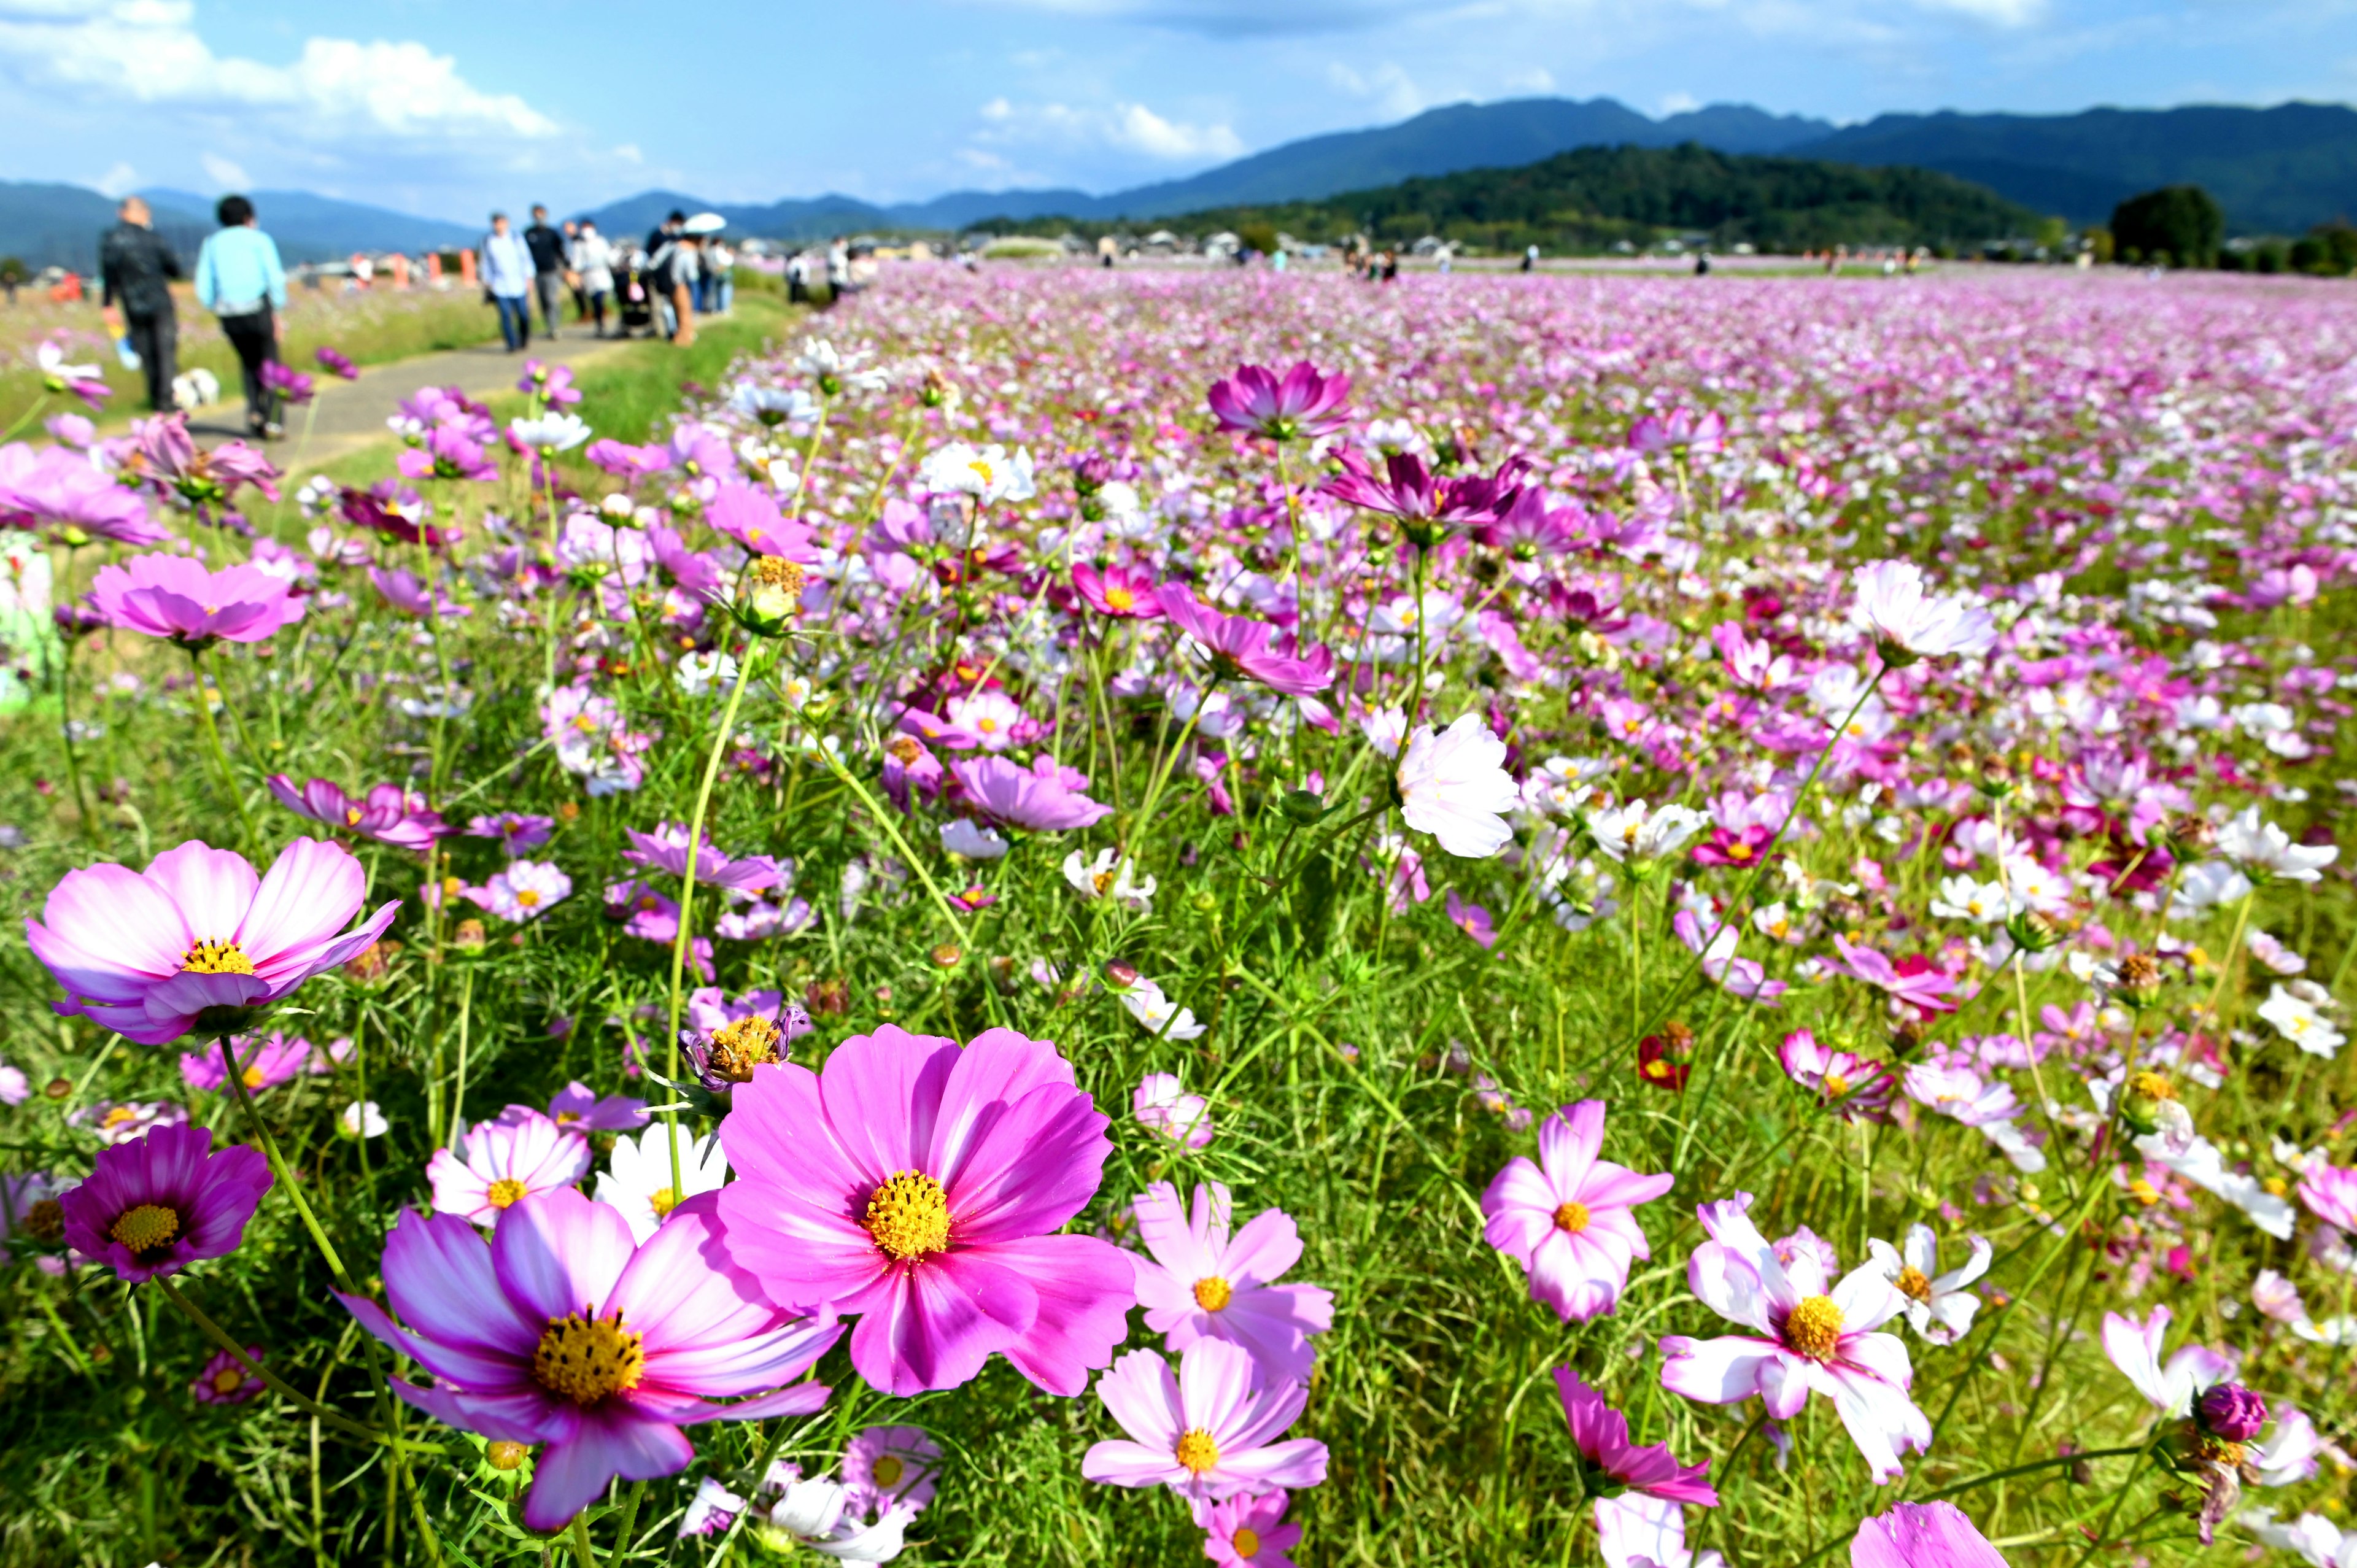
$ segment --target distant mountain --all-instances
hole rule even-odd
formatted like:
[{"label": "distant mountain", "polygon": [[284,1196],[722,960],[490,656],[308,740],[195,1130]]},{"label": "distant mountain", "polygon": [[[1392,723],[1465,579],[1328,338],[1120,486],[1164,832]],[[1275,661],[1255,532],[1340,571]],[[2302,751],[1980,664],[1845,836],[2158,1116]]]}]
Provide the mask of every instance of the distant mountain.
[{"label": "distant mountain", "polygon": [[[286,263],[343,259],[357,252],[419,252],[473,244],[488,228],[488,223],[469,225],[415,216],[382,208],[298,191],[264,189],[247,193],[255,207],[261,227],[272,236]],[[159,214],[174,209],[196,215],[205,233],[216,226],[212,215],[216,199],[167,188],[142,190]]]},{"label": "distant mountain", "polygon": [[[29,182],[0,182],[0,255],[14,256],[34,269],[56,265],[88,274],[95,268],[98,237],[115,221],[116,199],[79,186]],[[156,202],[155,215],[158,231],[193,259],[195,246],[213,225],[199,212]]]},{"label": "distant mountain", "polygon": [[2154,111],[2099,109],[2063,117],[1998,114],[1887,114],[1790,149],[1805,156],[1867,165],[1907,165],[1938,169],[1989,187],[2032,208],[2083,221],[2103,221],[2118,200],[2173,182],[2201,184],[2221,200],[2232,231],[2298,233],[2318,223],[2357,213],[2357,112],[2344,106],[2292,102],[2267,109],[2199,106]]}]

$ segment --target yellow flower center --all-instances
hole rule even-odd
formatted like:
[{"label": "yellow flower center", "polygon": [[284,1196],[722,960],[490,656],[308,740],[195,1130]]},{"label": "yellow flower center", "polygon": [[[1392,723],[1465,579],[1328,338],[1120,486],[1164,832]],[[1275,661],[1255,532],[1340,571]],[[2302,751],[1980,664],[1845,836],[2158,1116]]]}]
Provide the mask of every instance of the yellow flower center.
[{"label": "yellow flower center", "polygon": [[1918,1302],[1928,1303],[1932,1295],[1929,1278],[1920,1270],[1910,1265],[1904,1268],[1895,1282],[1896,1287],[1904,1294]]},{"label": "yellow flower center", "polygon": [[1257,1532],[1249,1527],[1240,1527],[1233,1531],[1230,1539],[1231,1547],[1235,1555],[1245,1560],[1250,1560],[1257,1554],[1260,1541]]},{"label": "yellow flower center", "polygon": [[103,1128],[110,1130],[137,1120],[137,1112],[130,1106],[116,1106],[106,1112],[101,1123]]},{"label": "yellow flower center", "polygon": [[1840,1308],[1829,1296],[1813,1294],[1795,1305],[1784,1326],[1784,1337],[1792,1349],[1818,1361],[1830,1360],[1837,1351],[1844,1318]]},{"label": "yellow flower center", "polygon": [[733,1083],[749,1082],[756,1066],[778,1061],[781,1034],[776,1023],[764,1016],[754,1015],[732,1021],[711,1032],[707,1059],[712,1071],[722,1079]]},{"label": "yellow flower center", "polygon": [[2139,1203],[2146,1207],[2155,1206],[2162,1200],[2160,1194],[2148,1179],[2140,1176],[2134,1179],[2129,1185],[2128,1191]]},{"label": "yellow flower center", "polygon": [[917,1260],[946,1248],[951,1221],[945,1192],[936,1178],[912,1169],[892,1175],[869,1198],[863,1224],[879,1248],[896,1260]]},{"label": "yellow flower center", "polygon": [[2178,1098],[2177,1091],[2169,1079],[2161,1074],[2147,1070],[2136,1072],[2129,1080],[2128,1087],[2131,1094],[2156,1101],[2173,1101]]},{"label": "yellow flower center", "polygon": [[996,733],[998,727],[996,720],[987,717],[978,719],[976,725],[977,730],[984,734]]},{"label": "yellow flower center", "polygon": [[515,896],[516,901],[522,906],[528,908],[536,907],[541,902],[541,895],[535,890],[529,888],[516,889]]},{"label": "yellow flower center", "polygon": [[666,1217],[680,1201],[675,1189],[670,1187],[664,1187],[651,1194],[649,1201],[653,1211],[659,1219]]},{"label": "yellow flower center", "polygon": [[237,1368],[232,1366],[222,1369],[210,1380],[211,1386],[216,1393],[224,1396],[233,1394],[245,1381],[244,1374]]},{"label": "yellow flower center", "polygon": [[142,1204],[125,1211],[108,1230],[111,1238],[125,1246],[136,1257],[167,1245],[178,1235],[180,1220],[176,1209],[157,1204]]},{"label": "yellow flower center", "polygon": [[526,1196],[528,1190],[525,1182],[511,1177],[499,1179],[490,1183],[487,1190],[487,1199],[495,1208],[503,1210]]},{"label": "yellow flower center", "polygon": [[1114,881],[1114,874],[1110,871],[1093,873],[1091,880],[1097,896],[1102,897],[1107,894]]},{"label": "yellow flower center", "polygon": [[1830,1099],[1840,1099],[1846,1097],[1849,1091],[1850,1086],[1846,1078],[1838,1074],[1828,1073],[1823,1078],[1824,1090]]},{"label": "yellow flower center", "polygon": [[978,476],[985,488],[994,482],[994,472],[991,465],[985,460],[977,458],[967,464],[971,470]]},{"label": "yellow flower center", "polygon": [[1219,1312],[1228,1305],[1232,1297],[1233,1289],[1230,1282],[1222,1276],[1213,1275],[1198,1280],[1193,1286],[1193,1295],[1200,1307],[1207,1311]]},{"label": "yellow flower center", "polygon": [[1216,1440],[1210,1432],[1200,1428],[1190,1428],[1180,1436],[1175,1448],[1175,1456],[1179,1464],[1192,1473],[1199,1476],[1213,1468],[1219,1463],[1220,1452]]},{"label": "yellow flower center", "polygon": [[904,1465],[898,1456],[887,1454],[878,1457],[871,1466],[871,1476],[875,1484],[881,1487],[888,1488],[898,1484],[904,1473]]},{"label": "yellow flower center", "polygon": [[1136,597],[1133,591],[1122,586],[1114,586],[1105,589],[1104,597],[1109,607],[1117,610],[1126,610],[1135,607]]},{"label": "yellow flower center", "polygon": [[242,1079],[248,1090],[258,1090],[264,1087],[265,1076],[260,1067],[249,1067],[241,1073]]},{"label": "yellow flower center", "polygon": [[579,1112],[568,1110],[554,1112],[554,1120],[560,1125],[568,1125],[581,1122],[583,1118]]},{"label": "yellow flower center", "polygon": [[348,807],[345,813],[348,826],[356,826],[363,815],[362,810],[358,807]]},{"label": "yellow flower center", "polygon": [[1590,1209],[1585,1205],[1577,1201],[1566,1201],[1554,1211],[1553,1223],[1556,1229],[1568,1234],[1579,1234],[1587,1229],[1590,1222]]},{"label": "yellow flower center", "polygon": [[1738,862],[1747,861],[1755,854],[1752,846],[1747,842],[1738,841],[1728,846],[1726,852],[1729,859]]},{"label": "yellow flower center", "polygon": [[576,1404],[587,1406],[612,1393],[637,1387],[644,1369],[642,1336],[624,1329],[619,1313],[607,1318],[593,1315],[574,1314],[550,1322],[536,1348],[533,1360],[534,1378],[549,1391],[572,1399]]},{"label": "yellow flower center", "polygon": [[208,939],[196,942],[186,950],[183,961],[183,972],[253,974],[256,972],[253,962],[237,941]]}]

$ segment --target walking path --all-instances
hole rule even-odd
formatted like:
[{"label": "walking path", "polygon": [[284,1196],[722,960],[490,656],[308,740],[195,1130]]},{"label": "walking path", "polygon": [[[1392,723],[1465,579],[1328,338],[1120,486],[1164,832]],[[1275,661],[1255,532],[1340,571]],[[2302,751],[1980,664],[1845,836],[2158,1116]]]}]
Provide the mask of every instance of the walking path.
[{"label": "walking path", "polygon": [[[455,386],[477,399],[515,389],[527,358],[567,365],[580,371],[646,338],[595,338],[582,327],[554,340],[536,336],[530,349],[511,354],[495,342],[361,368],[359,379],[349,382],[325,373],[314,375],[316,414],[308,407],[287,410],[285,438],[268,445],[268,455],[292,478],[317,470],[390,435],[385,421],[397,413],[399,402],[429,386]],[[221,402],[198,412],[190,420],[191,433],[209,438],[244,437],[243,403],[235,387],[229,386]]]}]

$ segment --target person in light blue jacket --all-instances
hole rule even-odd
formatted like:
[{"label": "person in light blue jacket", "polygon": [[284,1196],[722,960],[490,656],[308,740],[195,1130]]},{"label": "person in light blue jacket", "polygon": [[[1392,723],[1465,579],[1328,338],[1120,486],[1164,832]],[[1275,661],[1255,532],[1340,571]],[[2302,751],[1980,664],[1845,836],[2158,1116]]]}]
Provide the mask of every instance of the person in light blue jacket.
[{"label": "person in light blue jacket", "polygon": [[221,229],[203,242],[195,271],[194,290],[199,305],[213,312],[241,360],[250,433],[274,440],[283,435],[275,393],[264,380],[261,367],[278,359],[274,311],[286,306],[286,278],[274,241],[259,229],[253,202],[240,194],[223,197],[216,208]]},{"label": "person in light blue jacket", "polygon": [[511,232],[506,214],[495,211],[491,216],[491,231],[481,242],[481,279],[498,311],[501,333],[509,352],[518,351],[529,346],[531,319],[528,296],[536,273],[530,248],[522,235]]}]

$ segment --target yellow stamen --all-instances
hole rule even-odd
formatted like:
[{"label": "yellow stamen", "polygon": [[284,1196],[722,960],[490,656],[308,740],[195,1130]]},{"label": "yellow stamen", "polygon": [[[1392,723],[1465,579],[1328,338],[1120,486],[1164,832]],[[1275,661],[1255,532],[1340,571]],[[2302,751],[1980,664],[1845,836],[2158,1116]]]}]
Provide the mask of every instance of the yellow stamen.
[{"label": "yellow stamen", "polygon": [[1235,1555],[1242,1559],[1248,1561],[1257,1554],[1260,1541],[1257,1532],[1249,1527],[1241,1527],[1232,1531],[1230,1540],[1230,1545]]},{"label": "yellow stamen", "polygon": [[1929,1278],[1920,1270],[1910,1265],[1903,1268],[1894,1283],[1900,1292],[1917,1302],[1927,1303],[1931,1300],[1932,1291]]},{"label": "yellow stamen", "polygon": [[917,1170],[904,1170],[894,1175],[870,1196],[863,1224],[878,1247],[896,1260],[918,1260],[946,1248],[951,1221],[945,1192],[936,1178]]},{"label": "yellow stamen", "polygon": [[254,965],[236,940],[207,939],[197,941],[187,950],[183,961],[183,972],[253,974],[256,972]]},{"label": "yellow stamen", "polygon": [[528,1189],[525,1183],[514,1178],[500,1178],[490,1183],[487,1190],[487,1200],[495,1208],[503,1210],[526,1196]]},{"label": "yellow stamen", "polygon": [[1784,1325],[1784,1338],[1792,1350],[1822,1362],[1832,1359],[1837,1352],[1844,1318],[1840,1307],[1828,1296],[1813,1294],[1795,1305]]},{"label": "yellow stamen", "polygon": [[658,1219],[666,1217],[680,1201],[675,1189],[665,1186],[650,1195],[650,1204]]},{"label": "yellow stamen", "polygon": [[1222,1276],[1213,1275],[1198,1280],[1193,1286],[1193,1295],[1199,1305],[1206,1311],[1218,1312],[1229,1305],[1233,1294],[1232,1283]]},{"label": "yellow stamen", "polygon": [[1554,1211],[1553,1223],[1556,1229],[1569,1234],[1582,1233],[1590,1224],[1590,1209],[1585,1205],[1577,1201],[1566,1201]]},{"label": "yellow stamen", "polygon": [[1179,1464],[1192,1473],[1199,1476],[1215,1467],[1220,1460],[1220,1450],[1213,1435],[1202,1428],[1189,1428],[1178,1440],[1174,1455]]},{"label": "yellow stamen", "polygon": [[871,1466],[871,1477],[876,1486],[888,1489],[899,1483],[904,1473],[903,1462],[896,1455],[887,1454],[878,1457]]},{"label": "yellow stamen", "polygon": [[1114,586],[1104,590],[1104,597],[1108,606],[1114,610],[1126,610],[1135,607],[1136,596],[1126,587]]},{"label": "yellow stamen", "polygon": [[128,1248],[135,1257],[167,1245],[178,1235],[180,1220],[176,1209],[159,1204],[142,1204],[128,1210],[119,1217],[109,1230],[110,1237]]},{"label": "yellow stamen", "polygon": [[224,1396],[233,1394],[245,1381],[244,1374],[235,1366],[221,1369],[211,1380],[211,1386],[217,1394]]},{"label": "yellow stamen", "polygon": [[587,1407],[612,1393],[637,1387],[644,1369],[642,1336],[624,1329],[619,1313],[607,1318],[575,1314],[552,1321],[541,1337],[533,1361],[535,1379],[546,1389]]}]

